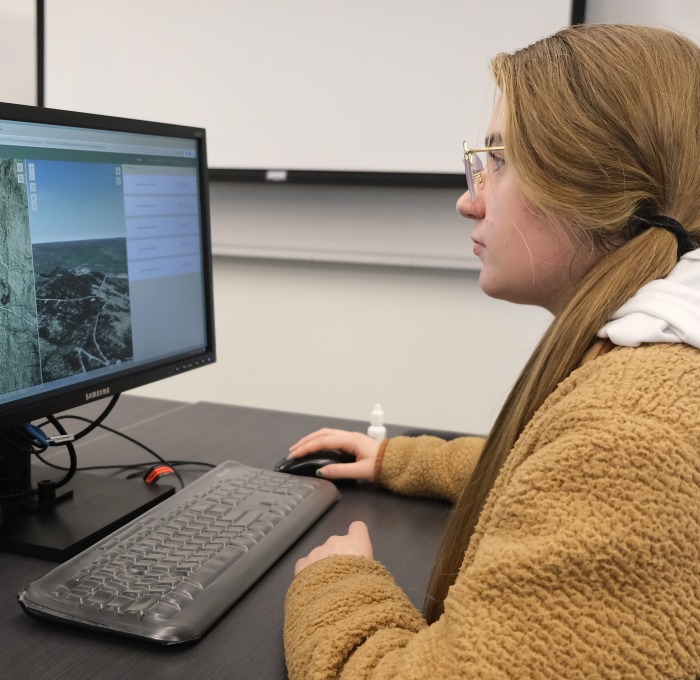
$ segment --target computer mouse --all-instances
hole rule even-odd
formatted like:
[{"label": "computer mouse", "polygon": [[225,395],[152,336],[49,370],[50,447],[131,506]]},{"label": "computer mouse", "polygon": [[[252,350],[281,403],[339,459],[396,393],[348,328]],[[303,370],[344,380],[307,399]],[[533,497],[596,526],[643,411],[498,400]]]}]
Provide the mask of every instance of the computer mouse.
[{"label": "computer mouse", "polygon": [[299,458],[286,458],[280,461],[275,467],[275,471],[283,472],[291,474],[315,477],[318,469],[329,464],[354,462],[356,459],[354,455],[343,451],[332,449],[323,449]]}]

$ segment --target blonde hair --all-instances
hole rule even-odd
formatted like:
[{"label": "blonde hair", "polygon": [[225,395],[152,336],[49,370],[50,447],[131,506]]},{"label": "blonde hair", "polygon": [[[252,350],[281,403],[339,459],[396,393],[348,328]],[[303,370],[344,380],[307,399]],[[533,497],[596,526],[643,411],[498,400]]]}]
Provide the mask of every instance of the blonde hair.
[{"label": "blonde hair", "polygon": [[531,417],[556,388],[580,363],[586,350],[605,321],[646,282],[666,276],[677,262],[676,236],[658,227],[634,235],[637,223],[657,214],[669,215],[683,224],[696,244],[700,239],[700,47],[674,32],[647,27],[618,25],[588,25],[569,28],[514,53],[496,55],[491,66],[496,84],[502,92],[505,111],[503,134],[510,167],[527,201],[541,214],[564,226],[582,247],[613,245],[575,287],[562,312],[555,318],[522,371],[493,426],[475,470],[452,511],[427,591],[424,611],[429,623],[440,617],[448,587],[454,582],[480,513],[502,465]]}]

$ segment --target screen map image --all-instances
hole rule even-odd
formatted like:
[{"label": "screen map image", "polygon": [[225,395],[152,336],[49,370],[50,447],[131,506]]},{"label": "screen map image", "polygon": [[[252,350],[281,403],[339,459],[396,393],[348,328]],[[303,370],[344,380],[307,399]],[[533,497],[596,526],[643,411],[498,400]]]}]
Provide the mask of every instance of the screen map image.
[{"label": "screen map image", "polygon": [[[122,224],[121,192],[115,184],[114,169],[106,165],[59,162],[34,162],[23,159],[0,159],[0,350],[5,368],[0,373],[0,389],[9,392],[83,373],[131,359],[133,355],[126,236],[107,233],[104,224],[116,221]],[[90,210],[90,193],[113,193],[116,216],[92,214]],[[61,233],[74,234],[74,239],[51,241],[52,220],[74,220],[74,230],[61,229]],[[70,205],[57,203],[59,193],[51,190],[60,183],[71,184],[75,198]]]}]

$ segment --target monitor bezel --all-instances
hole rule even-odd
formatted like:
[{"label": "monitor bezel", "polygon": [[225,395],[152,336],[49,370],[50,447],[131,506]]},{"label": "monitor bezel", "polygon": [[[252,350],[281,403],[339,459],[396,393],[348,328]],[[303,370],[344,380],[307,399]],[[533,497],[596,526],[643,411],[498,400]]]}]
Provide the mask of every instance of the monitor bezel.
[{"label": "monitor bezel", "polygon": [[211,247],[211,231],[209,197],[209,182],[206,149],[206,130],[202,128],[159,122],[0,102],[0,120],[43,124],[188,139],[196,142],[201,223],[200,227],[206,339],[206,347],[201,351],[192,351],[125,368],[109,376],[102,376],[28,396],[0,404],[0,430],[11,427],[69,409],[189,371],[216,362],[213,287],[213,263]]}]

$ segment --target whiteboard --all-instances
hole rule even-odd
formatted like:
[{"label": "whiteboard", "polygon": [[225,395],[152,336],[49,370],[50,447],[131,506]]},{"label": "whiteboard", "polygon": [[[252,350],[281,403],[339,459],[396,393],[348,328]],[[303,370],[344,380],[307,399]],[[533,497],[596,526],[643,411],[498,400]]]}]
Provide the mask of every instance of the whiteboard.
[{"label": "whiteboard", "polygon": [[410,173],[462,173],[461,141],[477,142],[484,135],[492,104],[488,63],[494,52],[518,48],[571,23],[571,0],[502,0],[498,3],[473,0],[203,0],[124,0],[108,3],[85,0],[48,0],[45,4],[45,105],[53,107],[206,127],[211,168]]},{"label": "whiteboard", "polygon": [[20,3],[15,0],[0,0],[0,63],[3,67],[0,71],[0,101],[29,105],[37,105],[37,16],[36,3],[31,0],[24,0]]},{"label": "whiteboard", "polygon": [[685,35],[696,42],[700,43],[700,4],[695,0],[586,0],[586,23],[627,23],[656,26],[677,31]]}]

